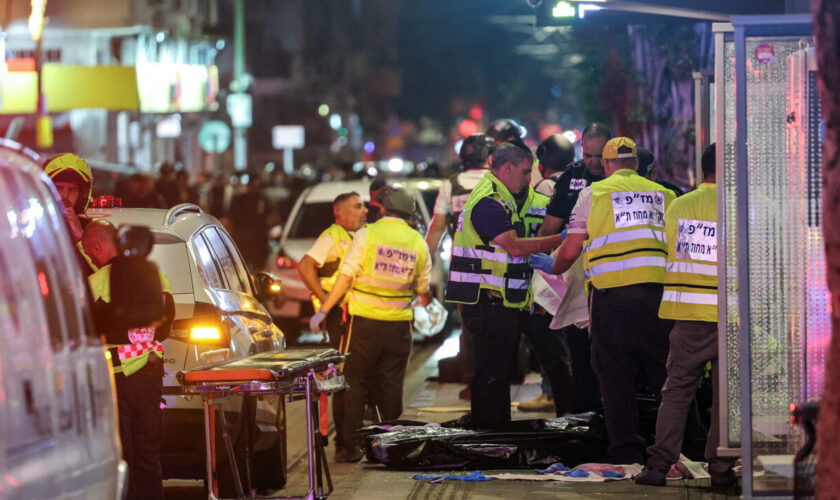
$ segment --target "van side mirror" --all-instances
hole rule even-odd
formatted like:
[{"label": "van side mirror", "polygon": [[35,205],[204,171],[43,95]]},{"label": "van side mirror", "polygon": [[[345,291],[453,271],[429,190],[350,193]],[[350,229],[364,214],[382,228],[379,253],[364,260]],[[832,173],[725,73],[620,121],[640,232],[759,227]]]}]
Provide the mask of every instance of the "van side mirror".
[{"label": "van side mirror", "polygon": [[282,290],[282,280],[272,273],[261,271],[255,276],[256,298],[261,302],[271,301],[277,298],[280,294]]}]

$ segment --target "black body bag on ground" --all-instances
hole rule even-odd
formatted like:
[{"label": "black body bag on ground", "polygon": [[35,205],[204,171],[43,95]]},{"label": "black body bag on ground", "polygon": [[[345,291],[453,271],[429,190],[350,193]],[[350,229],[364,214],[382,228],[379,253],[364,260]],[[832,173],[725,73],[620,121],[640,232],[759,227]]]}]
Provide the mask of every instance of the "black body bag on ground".
[{"label": "black body bag on ground", "polygon": [[414,470],[447,469],[496,469],[541,468],[559,461],[570,468],[583,463],[604,461],[608,444],[603,417],[595,413],[585,413],[577,415],[548,419],[514,421],[502,431],[470,430],[469,416],[433,427],[422,422],[396,421],[365,427],[361,431],[364,437],[367,459],[393,469]]}]

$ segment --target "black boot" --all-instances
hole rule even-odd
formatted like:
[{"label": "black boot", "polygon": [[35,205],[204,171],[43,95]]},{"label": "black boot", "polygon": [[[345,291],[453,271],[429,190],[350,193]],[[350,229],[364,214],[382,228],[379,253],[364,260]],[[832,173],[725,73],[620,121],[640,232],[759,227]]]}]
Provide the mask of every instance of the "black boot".
[{"label": "black boot", "polygon": [[665,486],[666,482],[666,476],[670,469],[670,465],[657,458],[651,457],[648,461],[644,469],[639,475],[634,478],[635,483],[638,484],[656,486]]}]

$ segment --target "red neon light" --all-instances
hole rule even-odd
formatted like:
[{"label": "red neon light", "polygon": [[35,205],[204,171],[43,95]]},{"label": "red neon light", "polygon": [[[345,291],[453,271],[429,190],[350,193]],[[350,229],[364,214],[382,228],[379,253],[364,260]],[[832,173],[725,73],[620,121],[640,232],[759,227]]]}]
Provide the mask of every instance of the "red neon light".
[{"label": "red neon light", "polygon": [[38,280],[41,293],[45,297],[49,295],[49,288],[48,284],[47,279],[44,272],[38,272]]}]

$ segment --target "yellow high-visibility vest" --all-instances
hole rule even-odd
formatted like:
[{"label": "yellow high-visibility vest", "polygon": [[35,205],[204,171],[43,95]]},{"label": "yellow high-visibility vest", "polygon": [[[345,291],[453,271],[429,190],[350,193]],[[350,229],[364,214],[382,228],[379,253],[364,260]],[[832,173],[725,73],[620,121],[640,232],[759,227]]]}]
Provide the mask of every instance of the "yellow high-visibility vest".
[{"label": "yellow high-visibility vest", "polygon": [[668,252],[664,290],[659,312],[659,317],[667,319],[718,322],[718,297],[717,238],[716,185],[712,183],[703,183],[696,190],[677,199],[666,212],[665,225],[668,242]]},{"label": "yellow high-visibility vest", "polygon": [[673,192],[654,182],[640,176],[634,170],[622,169],[615,172],[608,178],[592,184],[593,194],[590,214],[587,223],[588,238],[584,243],[584,273],[588,282],[598,289],[605,289],[643,283],[664,283],[667,251],[664,216],[675,196]]},{"label": "yellow high-visibility vest", "polygon": [[[522,215],[528,213],[527,203],[517,211],[515,200],[509,191],[490,171],[479,182],[474,189],[460,217],[455,235],[446,293],[446,301],[465,304],[474,304],[478,302],[481,288],[500,294],[506,308],[520,308],[529,306],[532,298],[530,285],[532,273],[526,257],[513,257],[501,247],[492,243],[485,243],[474,228],[472,222],[472,211],[483,198],[491,198],[504,206],[519,237],[529,236]],[[534,200],[533,188],[529,188],[529,200]]]},{"label": "yellow high-visibility vest", "polygon": [[366,236],[361,268],[348,295],[350,314],[383,321],[410,321],[414,318],[411,302],[415,294],[415,284],[428,258],[425,242],[419,232],[409,226],[404,220],[392,218],[384,218],[366,226]]}]

